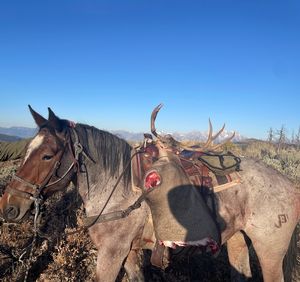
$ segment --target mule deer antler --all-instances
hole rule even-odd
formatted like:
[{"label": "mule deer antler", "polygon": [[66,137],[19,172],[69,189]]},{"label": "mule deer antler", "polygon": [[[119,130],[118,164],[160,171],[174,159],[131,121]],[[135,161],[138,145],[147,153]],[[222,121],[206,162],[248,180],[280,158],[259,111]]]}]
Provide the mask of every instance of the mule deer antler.
[{"label": "mule deer antler", "polygon": [[193,151],[203,152],[206,151],[214,151],[218,149],[225,144],[234,138],[235,134],[235,132],[229,137],[224,140],[221,143],[217,144],[213,144],[213,141],[224,131],[225,125],[225,123],[222,127],[217,133],[213,135],[213,130],[212,125],[210,119],[209,120],[209,129],[208,138],[204,145],[200,148],[188,147],[184,146],[179,142],[174,139],[171,135],[162,136],[160,135],[156,132],[155,123],[156,118],[159,111],[162,107],[164,105],[160,104],[158,106],[153,109],[151,116],[151,131],[154,136],[164,143],[167,143],[167,145],[172,145],[178,147],[178,146],[182,149]]}]

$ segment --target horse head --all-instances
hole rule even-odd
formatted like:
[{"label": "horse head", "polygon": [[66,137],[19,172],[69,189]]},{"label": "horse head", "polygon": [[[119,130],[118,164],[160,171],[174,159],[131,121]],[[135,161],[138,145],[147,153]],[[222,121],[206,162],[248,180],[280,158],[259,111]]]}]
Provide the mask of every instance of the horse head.
[{"label": "horse head", "polygon": [[77,160],[75,159],[71,145],[70,127],[73,125],[69,121],[58,118],[49,107],[49,116],[47,120],[32,109],[29,104],[30,111],[38,127],[38,132],[28,145],[25,156],[17,172],[12,178],[11,182],[7,186],[0,202],[0,209],[5,219],[9,221],[19,222],[32,207],[34,202],[36,207],[46,197],[54,192],[66,187],[70,182],[75,173]]}]

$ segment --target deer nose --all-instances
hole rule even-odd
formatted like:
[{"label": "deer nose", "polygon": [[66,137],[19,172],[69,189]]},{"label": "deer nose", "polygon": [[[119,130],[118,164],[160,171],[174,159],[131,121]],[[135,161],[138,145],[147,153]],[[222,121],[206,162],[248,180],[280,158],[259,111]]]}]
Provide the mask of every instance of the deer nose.
[{"label": "deer nose", "polygon": [[19,208],[15,206],[11,205],[8,205],[4,210],[3,215],[5,219],[9,221],[12,220],[16,219],[19,216],[20,212]]}]

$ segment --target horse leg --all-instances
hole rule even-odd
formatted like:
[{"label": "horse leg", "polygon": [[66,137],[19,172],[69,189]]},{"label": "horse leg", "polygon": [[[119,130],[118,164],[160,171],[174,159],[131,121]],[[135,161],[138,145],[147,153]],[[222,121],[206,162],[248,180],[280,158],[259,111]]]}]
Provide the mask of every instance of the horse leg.
[{"label": "horse leg", "polygon": [[283,274],[283,260],[286,253],[288,249],[289,243],[293,229],[275,230],[273,228],[273,233],[269,233],[271,229],[267,230],[267,226],[265,229],[257,230],[250,230],[247,234],[251,240],[256,253],[259,260],[262,271],[264,282],[280,282],[284,281]]},{"label": "horse leg", "polygon": [[139,267],[137,250],[129,250],[130,245],[124,246],[123,247],[112,245],[107,245],[98,251],[96,273],[96,281],[98,282],[105,281],[103,282],[115,281],[124,262],[124,267],[129,281],[137,282],[140,281],[144,281],[144,276],[142,271],[140,267]]},{"label": "horse leg", "polygon": [[124,266],[126,273],[128,277],[129,281],[136,282],[143,282],[144,280],[144,276],[140,266],[139,260],[139,256],[138,254],[139,250],[135,249],[131,249],[125,261]]},{"label": "horse leg", "polygon": [[282,282],[284,281],[282,268],[283,260],[285,252],[277,252],[276,250],[272,250],[269,246],[264,246],[262,242],[257,242],[253,244],[253,245],[259,260],[261,267],[264,280],[264,282]]},{"label": "horse leg", "polygon": [[116,244],[109,244],[111,245],[106,244],[106,245],[99,249],[98,250],[97,260],[96,273],[96,282],[111,282],[115,281],[117,277],[122,266],[124,260],[129,252],[130,245],[126,246],[116,246]]},{"label": "horse leg", "polygon": [[249,259],[249,254],[248,247],[245,241],[244,235],[239,231],[234,234],[227,242],[227,248],[229,260],[231,267],[231,280],[234,281],[244,281],[251,277],[252,277]]},{"label": "horse leg", "polygon": [[[144,218],[139,215],[141,213],[133,212],[130,216],[121,220],[112,221],[94,225],[88,230],[91,238],[98,250],[96,274],[96,281],[111,282],[115,281],[123,265],[128,272],[129,279],[136,281],[143,281],[142,276],[142,272],[138,268],[136,263],[138,259],[136,251],[130,249],[135,249],[136,241],[141,231]],[[142,210],[138,211],[142,213]]]}]

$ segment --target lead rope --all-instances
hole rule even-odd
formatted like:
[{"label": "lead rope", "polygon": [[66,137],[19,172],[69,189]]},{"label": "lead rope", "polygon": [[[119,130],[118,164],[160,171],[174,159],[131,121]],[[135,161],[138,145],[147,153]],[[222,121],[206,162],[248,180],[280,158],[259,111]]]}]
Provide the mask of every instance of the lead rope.
[{"label": "lead rope", "polygon": [[26,270],[23,282],[27,282],[28,280],[29,271],[32,265],[33,259],[33,255],[36,244],[38,233],[38,219],[40,211],[40,207],[42,200],[41,198],[36,198],[34,202],[35,209],[34,224],[34,234],[33,239],[31,245],[30,253],[28,258]]}]

